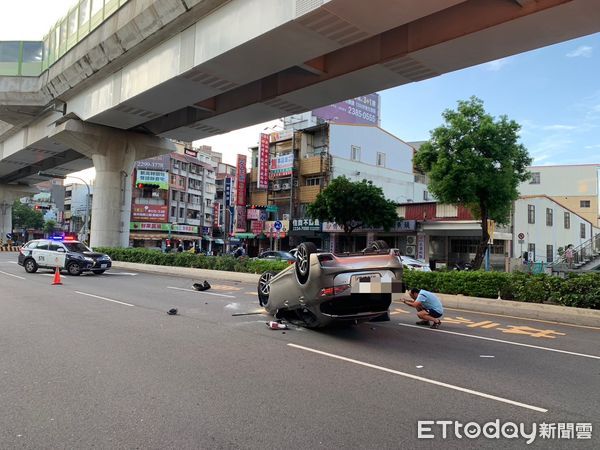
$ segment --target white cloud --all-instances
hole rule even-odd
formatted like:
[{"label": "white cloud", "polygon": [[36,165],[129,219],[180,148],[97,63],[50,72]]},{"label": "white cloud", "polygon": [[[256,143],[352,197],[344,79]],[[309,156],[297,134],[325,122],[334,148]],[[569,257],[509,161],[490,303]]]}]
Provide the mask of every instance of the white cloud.
[{"label": "white cloud", "polygon": [[571,58],[578,57],[584,57],[589,58],[592,56],[593,48],[589,46],[580,46],[576,49],[566,54],[566,56]]},{"label": "white cloud", "polygon": [[498,71],[504,67],[506,65],[510,63],[510,60],[507,58],[503,58],[483,64],[484,69],[488,70],[489,71]]},{"label": "white cloud", "polygon": [[542,129],[548,131],[568,131],[573,130],[577,128],[576,126],[557,124],[555,124],[551,125],[543,126]]}]

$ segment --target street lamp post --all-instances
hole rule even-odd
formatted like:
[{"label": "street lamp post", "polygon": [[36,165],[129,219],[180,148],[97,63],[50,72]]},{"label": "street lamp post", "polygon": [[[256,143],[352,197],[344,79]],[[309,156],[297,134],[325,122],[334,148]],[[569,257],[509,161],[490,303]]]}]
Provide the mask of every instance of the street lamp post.
[{"label": "street lamp post", "polygon": [[80,232],[83,237],[84,242],[89,242],[89,226],[90,208],[90,204],[91,192],[89,184],[83,179],[79,177],[70,175],[68,176],[43,172],[38,172],[38,176],[46,177],[51,178],[66,179],[67,177],[72,178],[79,180],[85,184],[87,190],[86,203],[86,211],[84,219],[84,223]]}]

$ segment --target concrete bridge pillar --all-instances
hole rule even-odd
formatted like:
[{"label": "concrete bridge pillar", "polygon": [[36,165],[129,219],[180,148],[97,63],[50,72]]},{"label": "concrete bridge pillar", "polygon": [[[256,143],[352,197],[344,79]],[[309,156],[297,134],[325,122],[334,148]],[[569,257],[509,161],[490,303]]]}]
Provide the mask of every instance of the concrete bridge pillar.
[{"label": "concrete bridge pillar", "polygon": [[37,189],[26,186],[0,184],[0,237],[5,243],[7,239],[6,234],[12,232],[12,204],[16,199],[30,195],[33,192],[37,192]]},{"label": "concrete bridge pillar", "polygon": [[92,205],[92,215],[90,235],[90,246],[95,247],[101,246],[114,247],[127,247],[129,243],[129,229],[131,206],[132,173],[135,161],[144,159],[175,151],[176,145],[168,140],[142,134],[89,124],[76,120],[70,120],[56,127],[52,137],[62,143],[92,159],[96,172]]}]

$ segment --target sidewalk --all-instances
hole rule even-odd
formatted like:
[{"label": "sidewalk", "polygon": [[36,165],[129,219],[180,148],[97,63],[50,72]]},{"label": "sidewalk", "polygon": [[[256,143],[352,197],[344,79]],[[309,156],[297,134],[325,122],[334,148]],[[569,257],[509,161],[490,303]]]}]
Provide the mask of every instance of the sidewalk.
[{"label": "sidewalk", "polygon": [[[449,294],[437,294],[445,307],[470,311],[504,315],[586,326],[600,327],[600,310],[587,309],[543,304],[491,299]],[[209,282],[216,280],[240,282],[257,284],[260,274],[253,274],[202,269],[154,265],[113,261],[113,267],[163,275],[171,275],[192,278],[199,281],[208,280]]]}]

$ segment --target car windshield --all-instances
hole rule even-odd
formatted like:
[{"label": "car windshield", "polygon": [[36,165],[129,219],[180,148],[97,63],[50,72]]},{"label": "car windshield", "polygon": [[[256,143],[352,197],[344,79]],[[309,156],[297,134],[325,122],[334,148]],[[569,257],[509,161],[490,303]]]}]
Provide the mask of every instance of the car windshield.
[{"label": "car windshield", "polygon": [[75,252],[87,252],[91,251],[87,246],[80,242],[63,242],[64,246],[66,247],[68,251]]}]

